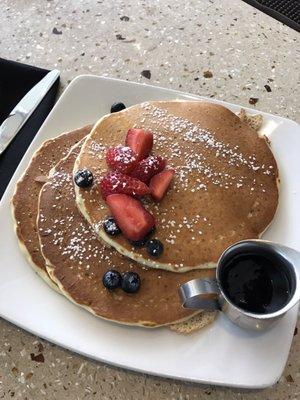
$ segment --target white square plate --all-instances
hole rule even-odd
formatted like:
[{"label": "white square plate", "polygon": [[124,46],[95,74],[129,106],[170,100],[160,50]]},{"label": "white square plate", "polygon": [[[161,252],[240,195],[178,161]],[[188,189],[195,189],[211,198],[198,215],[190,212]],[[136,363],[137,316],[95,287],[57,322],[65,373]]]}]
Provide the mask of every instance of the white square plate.
[{"label": "white square plate", "polygon": [[[69,85],[49,115],[19,166],[6,191],[0,205],[1,230],[0,235],[0,315],[9,321],[37,335],[57,344],[89,357],[119,366],[151,374],[198,382],[239,387],[260,388],[272,385],[280,377],[286,362],[292,339],[297,316],[297,307],[289,311],[272,329],[262,333],[244,331],[235,326],[220,314],[213,324],[190,336],[180,335],[163,328],[152,330],[122,326],[96,318],[53,291],[31,270],[20,251],[14,234],[10,208],[10,201],[16,182],[26,167],[33,153],[44,140],[57,136],[61,132],[71,130],[95,121],[110,110],[110,105],[116,101],[123,101],[127,106],[144,101],[164,99],[202,99],[195,96],[161,88],[94,76],[80,76]],[[265,238],[276,241],[300,250],[300,164],[299,160],[300,138],[299,126],[295,122],[276,116],[264,114],[264,133],[271,139],[272,149],[278,162],[281,178],[281,196],[278,212],[272,225],[265,234]],[[219,102],[236,112],[241,108],[235,105]]]}]

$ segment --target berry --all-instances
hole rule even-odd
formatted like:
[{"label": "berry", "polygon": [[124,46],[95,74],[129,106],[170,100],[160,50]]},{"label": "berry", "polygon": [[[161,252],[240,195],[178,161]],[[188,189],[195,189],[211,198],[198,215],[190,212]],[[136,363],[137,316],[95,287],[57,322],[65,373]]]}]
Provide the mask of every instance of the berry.
[{"label": "berry", "polygon": [[121,286],[121,283],[122,279],[121,275],[118,271],[114,270],[109,270],[103,275],[102,282],[104,286],[104,287],[110,290],[115,289]]},{"label": "berry", "polygon": [[149,186],[153,199],[160,202],[166,193],[176,171],[172,170],[165,170],[153,176],[150,182]]},{"label": "berry", "polygon": [[160,172],[165,168],[166,164],[166,162],[162,157],[158,156],[149,156],[149,157],[140,161],[136,168],[135,168],[131,174],[131,176],[145,183],[148,183],[152,177]]},{"label": "berry", "polygon": [[150,238],[155,231],[155,227],[153,227],[149,233],[143,238],[141,240],[135,241],[129,240],[130,244],[134,247],[138,248],[142,248]]},{"label": "berry", "polygon": [[106,155],[106,161],[108,166],[112,169],[121,172],[125,174],[129,174],[137,165],[137,158],[135,154],[131,148],[120,145],[119,146],[108,149]]},{"label": "berry", "polygon": [[136,197],[142,196],[146,195],[150,193],[150,191],[147,185],[139,180],[126,175],[119,172],[110,172],[101,180],[100,185],[101,193],[104,200],[106,200],[107,196],[114,194],[127,194]]},{"label": "berry", "polygon": [[124,103],[120,102],[115,102],[117,103],[113,103],[111,107],[110,112],[113,113],[121,111],[124,109],[126,109],[126,105],[125,107]]},{"label": "berry", "polygon": [[141,282],[138,274],[134,272],[125,272],[122,278],[122,281],[121,286],[124,292],[125,291],[127,293],[135,293],[139,290]]},{"label": "berry", "polygon": [[74,179],[75,183],[78,187],[85,188],[91,186],[93,182],[93,176],[92,172],[86,169],[81,169],[83,170],[78,170],[75,174]]},{"label": "berry", "polygon": [[163,252],[163,245],[159,240],[155,239],[150,239],[146,244],[146,249],[149,255],[155,257],[159,257]]},{"label": "berry", "polygon": [[125,194],[114,194],[107,197],[106,201],[113,216],[116,222],[120,228],[125,237],[130,240],[138,241],[145,237],[151,230],[155,225],[155,220],[153,216],[145,209],[140,201],[132,197]]},{"label": "berry", "polygon": [[116,223],[113,217],[110,217],[106,219],[103,224],[104,231],[110,236],[116,236],[122,232]]},{"label": "berry", "polygon": [[126,145],[130,147],[134,152],[137,156],[137,158],[139,161],[147,157],[150,153],[152,149],[153,145],[153,135],[151,132],[143,130],[144,129],[129,129],[127,133],[125,141]]}]

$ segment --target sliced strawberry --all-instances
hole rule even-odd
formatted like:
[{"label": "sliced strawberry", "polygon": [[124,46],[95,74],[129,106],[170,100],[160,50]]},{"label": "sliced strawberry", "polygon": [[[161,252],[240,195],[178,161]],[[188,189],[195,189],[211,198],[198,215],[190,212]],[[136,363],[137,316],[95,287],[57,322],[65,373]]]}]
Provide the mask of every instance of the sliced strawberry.
[{"label": "sliced strawberry", "polygon": [[125,140],[126,146],[129,146],[134,152],[137,156],[137,160],[141,160],[147,157],[150,153],[152,149],[153,145],[153,135],[151,132],[143,130],[144,129],[134,129],[134,128],[128,130],[127,135]]},{"label": "sliced strawberry", "polygon": [[171,170],[165,170],[161,172],[154,176],[153,177],[150,182],[149,186],[153,199],[160,202],[166,193],[175,173],[175,171],[170,169]]},{"label": "sliced strawberry", "polygon": [[130,147],[126,146],[119,145],[119,146],[108,149],[106,155],[106,160],[107,164],[110,168],[114,170],[119,171],[125,174],[129,174],[136,167],[138,163],[136,154],[134,152]]},{"label": "sliced strawberry", "polygon": [[150,231],[155,225],[155,220],[153,216],[145,209],[140,201],[129,196],[125,194],[114,194],[107,197],[106,201],[115,220],[117,224],[126,238],[130,240],[137,241],[143,239]]},{"label": "sliced strawberry", "polygon": [[160,172],[165,168],[166,164],[166,162],[162,157],[158,156],[149,156],[149,157],[140,161],[136,168],[132,171],[131,176],[143,182],[148,183],[153,176]]},{"label": "sliced strawberry", "polygon": [[110,172],[101,180],[100,185],[101,193],[104,200],[111,194],[118,194],[122,193],[137,197],[146,195],[150,193],[150,191],[147,185],[139,180],[126,175],[119,172]]}]

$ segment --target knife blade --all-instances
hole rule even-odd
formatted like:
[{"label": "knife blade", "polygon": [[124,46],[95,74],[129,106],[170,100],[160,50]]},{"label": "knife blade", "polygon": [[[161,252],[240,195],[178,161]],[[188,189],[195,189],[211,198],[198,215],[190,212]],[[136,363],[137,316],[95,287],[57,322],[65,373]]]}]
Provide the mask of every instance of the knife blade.
[{"label": "knife blade", "polygon": [[1,155],[13,139],[36,108],[56,80],[60,74],[60,70],[52,70],[27,93],[14,108],[9,115],[3,122],[0,127],[0,155]]}]

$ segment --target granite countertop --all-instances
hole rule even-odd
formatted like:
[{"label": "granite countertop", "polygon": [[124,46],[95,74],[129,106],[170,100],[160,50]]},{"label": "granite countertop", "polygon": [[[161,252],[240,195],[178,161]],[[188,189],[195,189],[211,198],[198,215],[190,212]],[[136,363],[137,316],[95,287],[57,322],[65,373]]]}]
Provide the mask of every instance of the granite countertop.
[{"label": "granite countertop", "polygon": [[[97,74],[168,87],[248,106],[300,121],[299,106],[300,102],[299,79],[300,75],[299,34],[239,0],[177,0],[145,1],[60,0],[2,0],[0,18],[1,29],[0,44],[1,57],[12,59],[50,69],[55,67],[61,70],[62,89],[78,74]],[[215,400],[240,399],[279,400],[300,398],[300,338],[296,331],[290,355],[284,374],[276,386],[262,391],[244,391],[212,387],[157,378],[130,372],[88,360],[35,337],[0,319],[0,399],[38,400],[43,399],[152,399],[169,400],[208,399]]]}]

